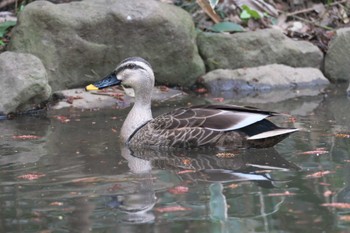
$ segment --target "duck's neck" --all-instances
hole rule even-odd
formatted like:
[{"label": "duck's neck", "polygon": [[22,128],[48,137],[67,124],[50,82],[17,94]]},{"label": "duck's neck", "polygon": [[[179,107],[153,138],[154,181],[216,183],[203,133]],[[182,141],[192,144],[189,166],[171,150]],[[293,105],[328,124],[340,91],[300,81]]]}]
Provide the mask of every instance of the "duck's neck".
[{"label": "duck's neck", "polygon": [[151,102],[151,97],[152,87],[149,91],[144,90],[140,91],[139,90],[135,90],[135,102],[132,108],[126,118],[121,129],[121,139],[123,143],[127,141],[132,133],[141,126],[147,122],[152,119]]}]

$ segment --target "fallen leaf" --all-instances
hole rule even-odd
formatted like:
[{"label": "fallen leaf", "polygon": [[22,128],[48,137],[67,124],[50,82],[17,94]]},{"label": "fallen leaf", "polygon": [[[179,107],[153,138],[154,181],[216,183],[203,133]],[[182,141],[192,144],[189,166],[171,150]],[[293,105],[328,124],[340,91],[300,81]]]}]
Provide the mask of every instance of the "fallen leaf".
[{"label": "fallen leaf", "polygon": [[113,186],[108,188],[107,190],[110,192],[113,192],[121,189],[123,187],[119,184],[117,184],[113,185]]},{"label": "fallen leaf", "polygon": [[192,209],[190,208],[179,206],[166,206],[168,207],[163,207],[155,208],[154,210],[161,213],[177,212],[180,211],[188,211]]},{"label": "fallen leaf", "polygon": [[210,4],[205,0],[198,0],[196,1],[198,4],[202,9],[213,21],[213,22],[218,23],[222,20],[220,18],[212,8]]},{"label": "fallen leaf", "polygon": [[209,28],[211,30],[215,32],[240,32],[244,31],[244,29],[241,25],[231,22],[222,22],[218,23]]},{"label": "fallen leaf", "polygon": [[26,140],[33,139],[37,139],[41,138],[40,136],[32,135],[16,135],[11,137],[14,139],[19,139]]},{"label": "fallen leaf", "polygon": [[194,90],[195,92],[201,94],[206,93],[209,91],[205,88],[198,88]]},{"label": "fallen leaf", "polygon": [[66,102],[70,104],[73,104],[73,101],[77,99],[82,99],[82,97],[80,96],[67,96],[66,98]]},{"label": "fallen leaf", "polygon": [[328,171],[321,171],[310,174],[305,177],[310,178],[318,178],[322,177],[326,175],[335,173],[334,171],[330,171],[326,170]]},{"label": "fallen leaf", "polygon": [[297,118],[292,116],[291,115],[288,119],[288,122],[293,123],[297,122]]},{"label": "fallen leaf", "polygon": [[111,93],[110,96],[118,100],[123,101],[124,101],[124,94],[122,93]]},{"label": "fallen leaf", "polygon": [[88,177],[84,178],[80,178],[72,180],[73,183],[91,183],[98,182],[100,179],[97,177]]},{"label": "fallen leaf", "polygon": [[189,188],[185,186],[178,186],[168,189],[168,192],[174,194],[183,194],[188,192]]},{"label": "fallen leaf", "polygon": [[217,97],[219,98],[213,98],[214,101],[219,102],[224,102],[225,99],[221,97]]},{"label": "fallen leaf", "polygon": [[234,189],[238,187],[240,185],[236,184],[231,184],[227,186],[230,187],[228,188]]},{"label": "fallen leaf", "polygon": [[329,190],[328,190],[324,192],[323,195],[324,197],[328,197],[333,195],[335,193]]},{"label": "fallen leaf", "polygon": [[288,191],[283,192],[285,193],[269,193],[268,196],[276,197],[279,196],[293,196],[297,194],[293,193],[292,193]]},{"label": "fallen leaf", "polygon": [[52,117],[58,120],[62,123],[66,123],[70,122],[70,119],[66,118],[68,117],[62,116],[54,116]]},{"label": "fallen leaf", "polygon": [[299,154],[308,155],[319,155],[329,153],[325,148],[316,148],[315,150],[302,152]]},{"label": "fallen leaf", "polygon": [[63,206],[63,202],[52,202],[48,205],[53,206]]},{"label": "fallen leaf", "polygon": [[342,215],[344,216],[340,216],[339,219],[343,221],[350,222],[350,215]]},{"label": "fallen leaf", "polygon": [[340,209],[350,209],[350,203],[323,203],[325,204],[321,204],[321,206],[328,207],[332,207]]},{"label": "fallen leaf", "polygon": [[168,92],[169,90],[170,89],[166,86],[162,85],[163,86],[159,86],[159,90],[163,92]]},{"label": "fallen leaf", "polygon": [[192,173],[197,172],[194,170],[183,170],[178,172],[177,173],[177,174],[181,174]]},{"label": "fallen leaf", "polygon": [[[41,230],[37,232],[39,233],[52,233],[53,231],[54,230],[44,229],[46,230]],[[41,221],[40,220],[40,222],[41,222]]]},{"label": "fallen leaf", "polygon": [[350,134],[338,133],[334,135],[336,136],[334,137],[343,138],[350,138]]},{"label": "fallen leaf", "polygon": [[186,165],[190,165],[191,164],[191,160],[189,159],[183,159],[181,160],[182,164]]},{"label": "fallen leaf", "polygon": [[18,176],[17,178],[28,180],[35,180],[40,178],[46,176],[45,174],[36,172],[32,172],[34,173],[28,173],[24,175]]}]

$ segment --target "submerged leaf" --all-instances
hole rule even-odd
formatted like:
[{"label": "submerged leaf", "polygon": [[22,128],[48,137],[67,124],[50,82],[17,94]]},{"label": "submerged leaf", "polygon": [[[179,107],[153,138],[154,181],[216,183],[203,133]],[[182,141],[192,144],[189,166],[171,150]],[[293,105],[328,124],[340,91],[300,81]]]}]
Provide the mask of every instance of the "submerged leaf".
[{"label": "submerged leaf", "polygon": [[189,170],[184,170],[177,172],[177,174],[181,174],[192,173],[196,172],[196,170],[192,170],[188,169]]},{"label": "submerged leaf", "polygon": [[189,190],[189,188],[185,186],[178,186],[168,189],[168,192],[174,194],[183,194],[188,192]]},{"label": "submerged leaf", "polygon": [[334,202],[336,203],[325,203],[320,206],[328,207],[332,207],[342,209],[350,209],[350,203],[338,203]]},{"label": "submerged leaf", "polygon": [[344,216],[340,216],[339,219],[343,221],[350,222],[350,215],[342,215]]},{"label": "submerged leaf", "polygon": [[326,175],[335,173],[336,172],[328,171],[321,171],[317,172],[310,174],[305,177],[309,178],[320,178]]},{"label": "submerged leaf", "polygon": [[48,205],[53,206],[63,206],[63,202],[54,201],[56,202],[52,202]]},{"label": "submerged leaf", "polygon": [[62,123],[66,123],[70,122],[70,119],[64,116],[53,116],[53,118],[55,118]]},{"label": "submerged leaf", "polygon": [[308,155],[320,155],[324,154],[329,153],[326,149],[325,151],[325,148],[316,148],[315,150],[302,152],[299,154]]},{"label": "submerged leaf", "polygon": [[288,191],[283,192],[285,193],[269,193],[268,196],[272,197],[287,196],[292,196],[296,195],[296,193],[292,193]]},{"label": "submerged leaf", "polygon": [[46,176],[45,174],[36,172],[32,172],[34,173],[28,173],[24,175],[18,176],[17,178],[28,180],[35,180],[40,178]]},{"label": "submerged leaf", "polygon": [[169,206],[165,207],[155,208],[155,211],[162,213],[176,212],[181,211],[188,211],[192,209],[190,208],[189,208],[181,206]]},{"label": "submerged leaf", "polygon": [[11,137],[14,139],[20,139],[24,140],[37,139],[41,138],[40,136],[32,135],[16,135]]}]

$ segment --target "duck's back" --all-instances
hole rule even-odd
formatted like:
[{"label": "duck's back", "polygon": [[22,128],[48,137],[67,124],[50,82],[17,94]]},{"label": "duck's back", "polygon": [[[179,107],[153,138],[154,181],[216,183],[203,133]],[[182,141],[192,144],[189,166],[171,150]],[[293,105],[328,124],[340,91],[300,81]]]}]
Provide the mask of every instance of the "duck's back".
[{"label": "duck's back", "polygon": [[261,111],[257,109],[230,105],[209,105],[207,106],[197,106],[189,108],[180,108],[159,116],[148,122],[133,133],[129,138],[128,143],[131,147],[139,146],[154,147],[163,147],[192,148],[203,147],[231,149],[233,148],[266,147],[271,147],[289,135],[288,131],[274,136],[268,135],[265,137],[259,137],[255,140],[249,140],[250,137],[264,133],[280,129],[270,121],[263,119],[276,114],[272,112]]}]

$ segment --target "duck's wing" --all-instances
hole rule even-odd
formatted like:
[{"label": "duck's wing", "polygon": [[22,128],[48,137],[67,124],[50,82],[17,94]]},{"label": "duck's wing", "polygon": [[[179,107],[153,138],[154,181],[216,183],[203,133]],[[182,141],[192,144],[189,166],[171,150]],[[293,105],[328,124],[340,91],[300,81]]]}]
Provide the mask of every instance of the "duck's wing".
[{"label": "duck's wing", "polygon": [[230,131],[239,129],[253,124],[277,113],[264,111],[254,108],[237,106],[227,105],[203,105],[199,106],[195,106],[190,108],[181,108],[159,116],[152,121],[154,128],[159,129],[170,129],[191,128],[196,127],[203,128],[215,131]]}]

